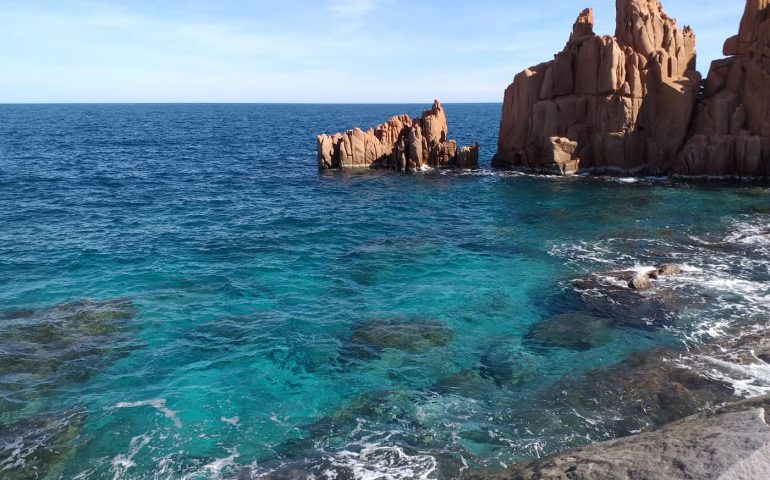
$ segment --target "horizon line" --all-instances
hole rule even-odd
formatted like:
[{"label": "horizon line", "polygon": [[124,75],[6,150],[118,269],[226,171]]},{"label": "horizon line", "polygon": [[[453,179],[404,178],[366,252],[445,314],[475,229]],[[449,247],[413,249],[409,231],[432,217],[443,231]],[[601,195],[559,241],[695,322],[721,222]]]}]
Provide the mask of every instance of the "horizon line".
[{"label": "horizon line", "polygon": [[[298,105],[381,105],[385,106],[392,105],[417,105],[432,104],[434,101],[422,102],[209,102],[205,101],[199,102],[174,102],[169,102],[0,102],[0,106],[12,106],[39,105],[43,106],[50,105]],[[503,104],[502,100],[497,102],[489,101],[483,102],[461,101],[459,102],[441,102],[442,105],[494,105]]]}]

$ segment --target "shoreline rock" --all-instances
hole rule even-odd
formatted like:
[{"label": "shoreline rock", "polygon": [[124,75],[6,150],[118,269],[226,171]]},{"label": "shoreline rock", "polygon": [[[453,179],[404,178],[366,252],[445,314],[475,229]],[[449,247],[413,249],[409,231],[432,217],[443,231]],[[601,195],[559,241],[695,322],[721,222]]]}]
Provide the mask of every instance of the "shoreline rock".
[{"label": "shoreline rock", "polygon": [[413,119],[406,115],[395,116],[378,126],[365,132],[358,128],[346,132],[329,135],[325,134],[317,136],[317,151],[318,167],[320,171],[333,169],[344,170],[367,168],[384,168],[399,171],[417,171],[426,167],[437,168],[458,168],[469,169],[478,167],[478,145],[458,148],[456,141],[447,139],[448,131],[445,111],[437,99],[431,109],[424,111],[420,119]]},{"label": "shoreline rock", "polygon": [[583,479],[645,479],[650,480],[679,478],[706,479],[753,479],[770,478],[770,403],[770,395],[732,404],[715,410],[698,414],[664,426],[657,430],[629,437],[598,443],[568,451],[545,459],[517,464],[504,473],[471,475],[475,479],[497,480],[508,479],[514,480]]}]

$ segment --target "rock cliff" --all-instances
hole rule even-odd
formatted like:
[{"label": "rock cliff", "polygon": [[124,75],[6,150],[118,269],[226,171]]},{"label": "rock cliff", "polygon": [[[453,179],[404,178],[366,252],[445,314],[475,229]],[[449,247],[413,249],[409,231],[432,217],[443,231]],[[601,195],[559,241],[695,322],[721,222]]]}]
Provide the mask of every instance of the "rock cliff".
[{"label": "rock cliff", "polygon": [[770,172],[770,0],[748,0],[738,34],[725,41],[723,53],[730,57],[713,62],[707,77],[702,100],[698,103],[691,130],[691,136],[674,166],[673,173],[681,175],[694,176],[766,177]]},{"label": "rock cliff", "polygon": [[552,61],[532,67],[517,75],[506,91],[497,152],[492,165],[499,167],[518,167],[563,174],[575,173],[579,169],[666,172],[685,142],[691,117],[697,98],[700,77],[695,68],[695,37],[689,26],[679,30],[674,19],[668,17],[657,0],[617,0],[616,36],[597,36],[593,30],[593,11],[587,8],[579,15],[566,46]]},{"label": "rock cliff", "polygon": [[376,127],[365,132],[358,128],[346,132],[329,135],[322,134],[317,137],[318,170],[369,168],[387,168],[399,171],[417,171],[424,167],[443,168],[475,168],[478,164],[478,146],[458,148],[456,141],[447,139],[448,130],[445,111],[437,99],[431,109],[425,111],[420,119],[412,119],[406,115],[399,115]]}]

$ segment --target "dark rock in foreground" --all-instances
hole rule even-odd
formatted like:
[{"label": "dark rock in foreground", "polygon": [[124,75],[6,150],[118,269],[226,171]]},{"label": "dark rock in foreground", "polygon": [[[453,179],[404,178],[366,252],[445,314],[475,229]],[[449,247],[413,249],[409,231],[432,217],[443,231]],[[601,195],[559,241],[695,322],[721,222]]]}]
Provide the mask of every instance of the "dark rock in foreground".
[{"label": "dark rock in foreground", "polygon": [[504,473],[472,476],[477,479],[545,480],[552,479],[586,480],[591,479],[621,480],[644,479],[648,480],[691,479],[770,479],[770,410],[770,395],[726,406],[715,411],[696,415],[666,426],[658,430],[631,437],[600,443],[576,449],[542,460],[518,464]]},{"label": "dark rock in foreground", "polygon": [[399,115],[376,127],[365,132],[357,128],[346,132],[329,135],[321,135],[317,136],[318,170],[339,169],[345,170],[363,168],[385,168],[400,171],[417,171],[424,167],[443,168],[476,168],[478,164],[478,145],[458,149],[457,142],[447,138],[448,130],[445,112],[437,99],[432,108],[423,112],[422,119],[412,119],[407,115]]}]

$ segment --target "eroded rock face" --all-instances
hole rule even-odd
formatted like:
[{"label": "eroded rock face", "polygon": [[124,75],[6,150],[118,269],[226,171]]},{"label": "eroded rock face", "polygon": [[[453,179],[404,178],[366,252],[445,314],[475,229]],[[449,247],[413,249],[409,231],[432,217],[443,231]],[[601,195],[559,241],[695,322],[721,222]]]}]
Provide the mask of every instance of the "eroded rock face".
[{"label": "eroded rock face", "polygon": [[447,139],[448,131],[445,111],[437,99],[431,109],[424,111],[421,119],[412,119],[406,115],[399,115],[376,127],[365,132],[358,128],[342,133],[330,135],[322,134],[317,137],[318,170],[336,169],[377,168],[387,168],[399,171],[415,171],[427,166],[435,168],[474,168],[478,166],[478,146],[458,148],[456,141]]},{"label": "eroded rock face", "polygon": [[748,0],[738,34],[728,39],[724,46],[724,54],[731,57],[712,62],[706,82],[704,97],[698,105],[692,127],[692,135],[675,165],[674,173],[689,176],[715,176],[766,177],[770,172],[770,0]]},{"label": "eroded rock face", "polygon": [[689,28],[679,29],[674,20],[665,15],[658,0],[617,0],[616,36],[596,36],[593,31],[593,13],[589,8],[580,13],[566,47],[552,61],[532,67],[517,75],[506,91],[497,151],[493,166],[527,168],[550,173],[571,174],[584,169],[617,170],[629,172],[642,170],[652,173],[667,173],[685,141],[700,82],[700,76],[695,70],[695,36]]}]

